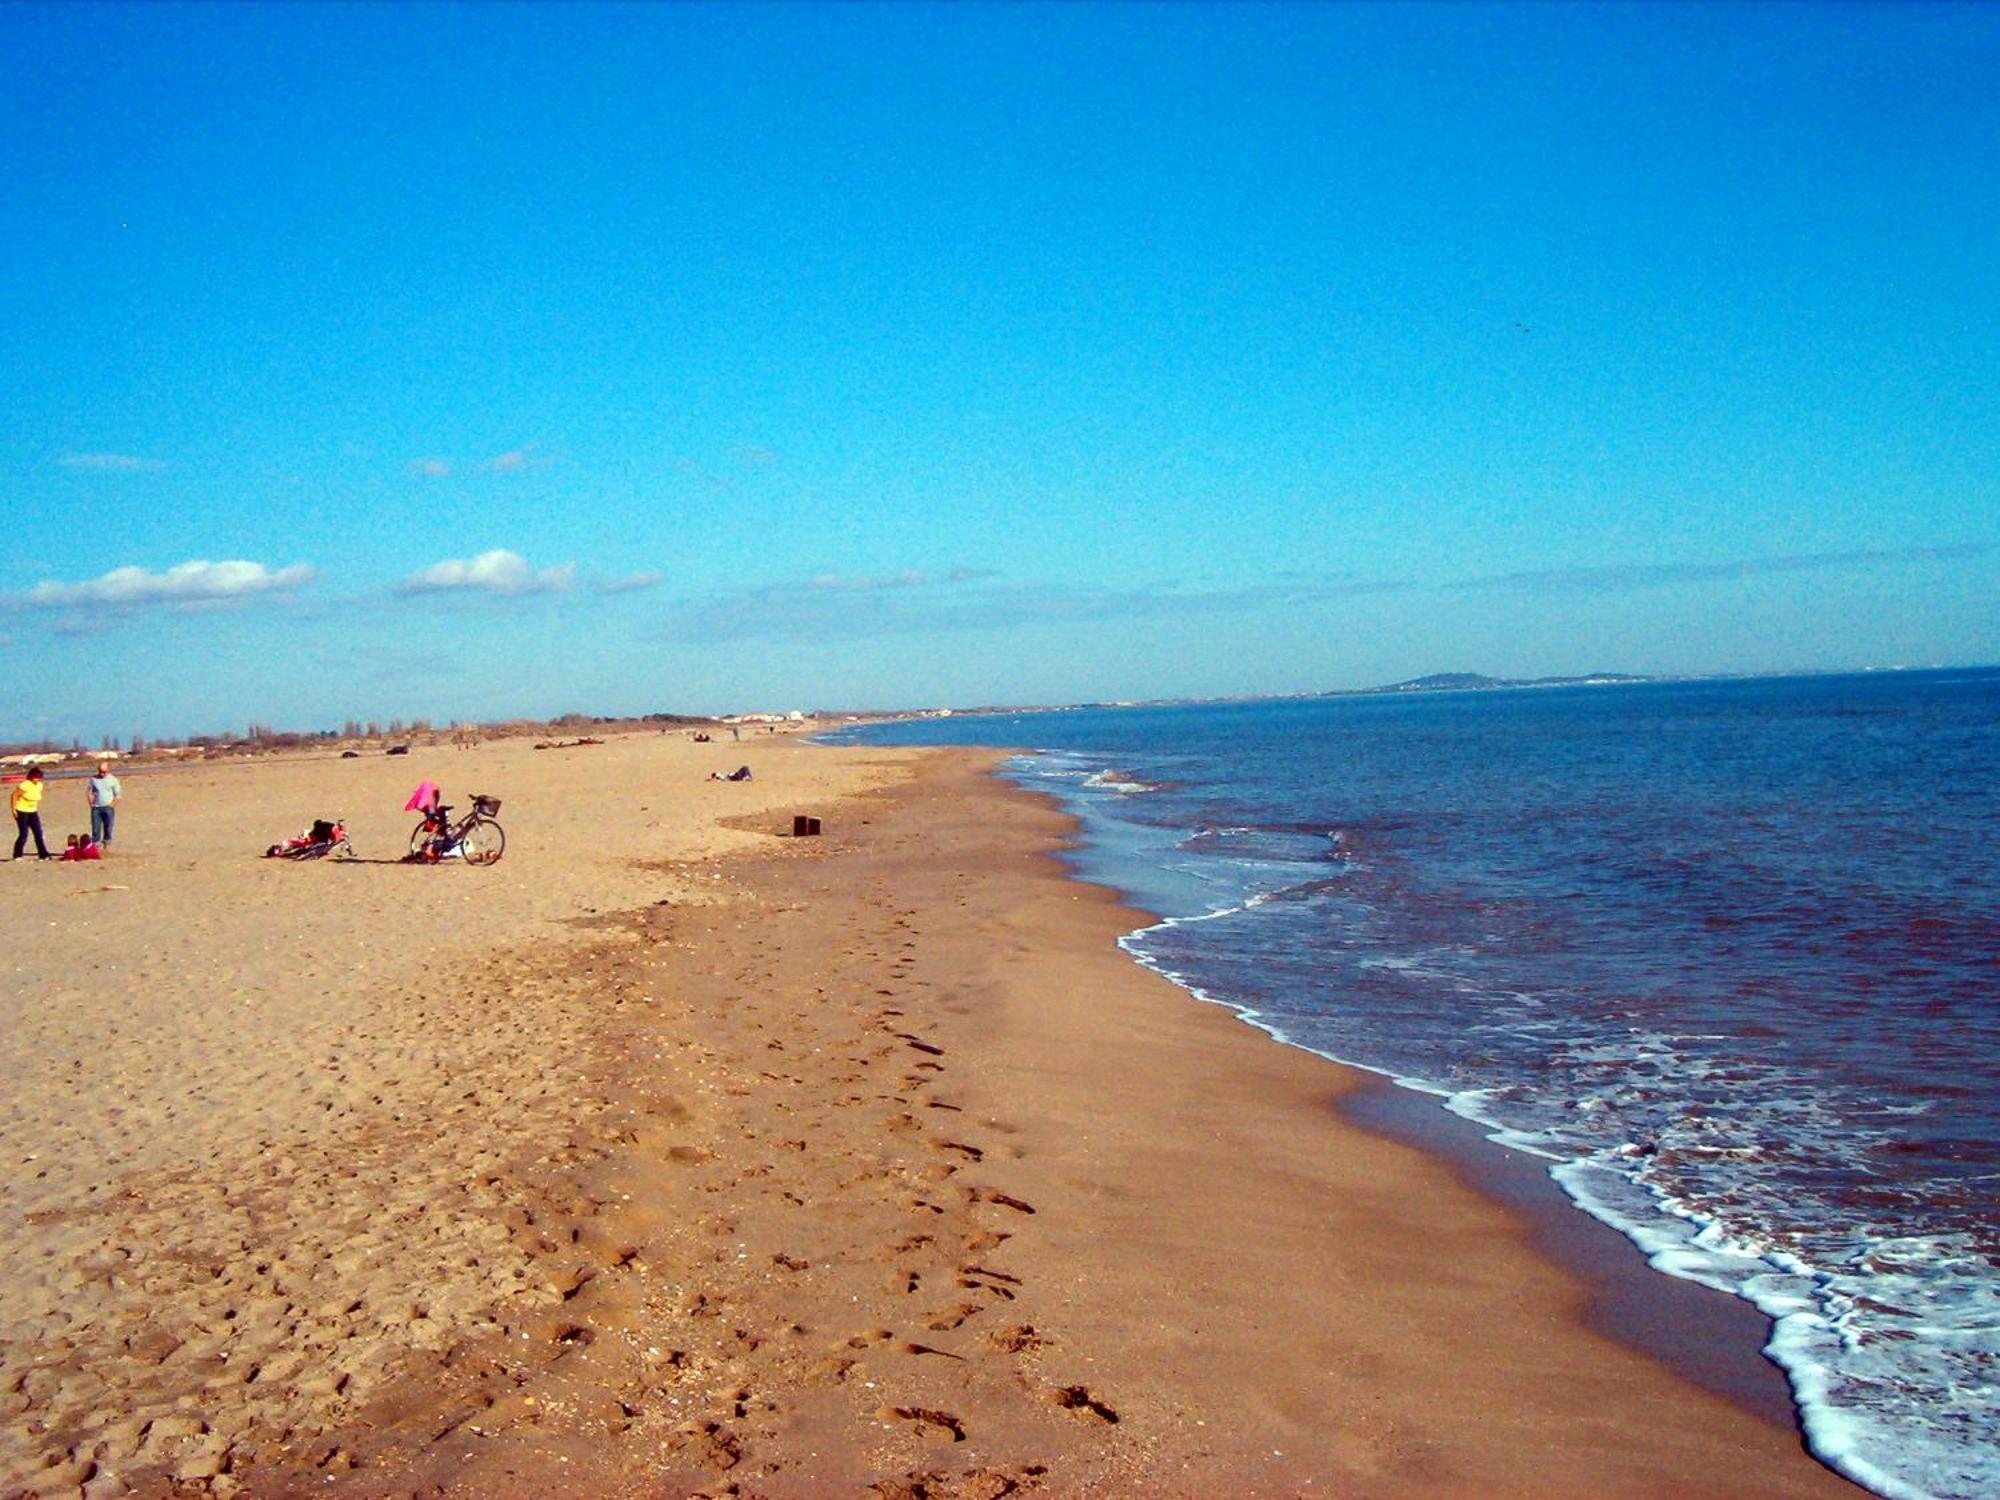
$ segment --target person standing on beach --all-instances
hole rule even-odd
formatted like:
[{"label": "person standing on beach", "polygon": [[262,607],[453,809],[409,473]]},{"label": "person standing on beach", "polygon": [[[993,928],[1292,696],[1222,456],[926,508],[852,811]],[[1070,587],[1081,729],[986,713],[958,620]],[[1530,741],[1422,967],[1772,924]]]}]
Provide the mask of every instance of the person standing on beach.
[{"label": "person standing on beach", "polygon": [[108,849],[112,841],[116,805],[122,797],[122,783],[111,771],[108,763],[99,762],[95,775],[87,782],[87,795],[89,804],[91,841]]},{"label": "person standing on beach", "polygon": [[13,858],[17,860],[22,857],[28,837],[32,833],[40,860],[53,858],[46,847],[39,811],[44,790],[42,770],[38,767],[29,769],[24,780],[15,787],[10,799],[10,806],[17,824],[17,835],[13,848]]}]

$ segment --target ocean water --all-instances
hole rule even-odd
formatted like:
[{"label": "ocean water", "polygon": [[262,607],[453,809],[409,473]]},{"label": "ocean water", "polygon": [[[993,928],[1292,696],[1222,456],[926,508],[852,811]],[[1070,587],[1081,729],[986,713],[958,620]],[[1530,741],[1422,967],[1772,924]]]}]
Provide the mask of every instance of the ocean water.
[{"label": "ocean water", "polygon": [[864,740],[1014,746],[1013,776],[1054,794],[1084,822],[1077,865],[1163,919],[1124,939],[1133,957],[1286,1042],[1385,1074],[1546,1161],[1576,1204],[1626,1233],[1659,1269],[1746,1297],[1776,1320],[1767,1353],[1787,1371],[1809,1447],[1824,1461],[1884,1496],[2000,1496],[2000,668],[1833,677],[1423,694],[966,717],[869,727]]}]

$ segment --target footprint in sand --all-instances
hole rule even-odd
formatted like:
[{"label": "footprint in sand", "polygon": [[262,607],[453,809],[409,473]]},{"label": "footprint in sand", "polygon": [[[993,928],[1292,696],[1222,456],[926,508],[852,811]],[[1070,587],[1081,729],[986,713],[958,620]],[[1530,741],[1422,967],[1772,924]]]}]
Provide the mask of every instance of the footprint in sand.
[{"label": "footprint in sand", "polygon": [[963,1362],[964,1356],[940,1349],[911,1341],[906,1341],[898,1346],[898,1353],[910,1356],[935,1356]]},{"label": "footprint in sand", "polygon": [[845,1383],[849,1373],[855,1366],[856,1360],[838,1356],[830,1356],[816,1363],[809,1372],[809,1378],[820,1384],[837,1385]]},{"label": "footprint in sand", "polygon": [[1093,1396],[1086,1387],[1077,1385],[1060,1388],[1052,1392],[1051,1399],[1057,1407],[1093,1417],[1108,1424],[1117,1424],[1120,1419],[1116,1411]]},{"label": "footprint in sand", "polygon": [[1032,1215],[1038,1212],[1033,1206],[1019,1199],[998,1190],[983,1188],[968,1189],[970,1201],[977,1202],[988,1202],[1015,1210],[1022,1213]]},{"label": "footprint in sand", "polygon": [[920,1430],[949,1435],[953,1442],[964,1442],[967,1434],[960,1420],[951,1414],[934,1409],[915,1407],[883,1407],[877,1415],[884,1421],[900,1419],[919,1424]]},{"label": "footprint in sand", "polygon": [[1006,1301],[1015,1300],[1016,1295],[1014,1291],[1002,1284],[988,1282],[969,1277],[961,1276],[956,1283],[961,1289],[982,1291],[996,1296]]}]

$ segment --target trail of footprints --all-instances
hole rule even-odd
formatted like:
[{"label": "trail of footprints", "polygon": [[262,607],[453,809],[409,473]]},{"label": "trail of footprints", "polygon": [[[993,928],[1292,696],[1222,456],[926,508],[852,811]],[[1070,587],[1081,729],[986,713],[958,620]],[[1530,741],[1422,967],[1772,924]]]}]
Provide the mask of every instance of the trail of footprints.
[{"label": "trail of footprints", "polygon": [[[129,1185],[117,1234],[73,1268],[104,1305],[72,1295],[29,1361],[8,1350],[0,1403],[35,1430],[40,1456],[29,1471],[0,1475],[0,1495],[482,1493],[552,1436],[622,1456],[631,1493],[754,1497],[763,1481],[812,1482],[784,1437],[792,1413],[836,1398],[886,1474],[857,1492],[887,1500],[990,1500],[1043,1485],[1042,1465],[985,1452],[967,1411],[1007,1400],[1064,1426],[1049,1447],[1120,1421],[1098,1394],[1042,1375],[1052,1347],[1017,1307],[1029,1290],[1005,1264],[1005,1245],[1037,1210],[990,1177],[999,1156],[948,1093],[950,1056],[922,1027],[916,919],[880,885],[844,894],[832,860],[794,872],[800,901],[851,901],[850,938],[833,953],[803,951],[768,921],[754,947],[703,940],[743,919],[730,908],[647,908],[558,968],[498,965],[480,1011],[444,1011],[436,1071],[478,1083],[380,1094],[357,1103],[355,1136],[316,1148],[276,1141],[235,1181],[191,1174]],[[507,1054],[510,1029],[540,1044],[558,1034],[575,1050],[561,1076],[538,1078]],[[866,1327],[843,1288],[871,1263],[883,1278]],[[734,1027],[704,1028],[702,1006],[734,1009]],[[308,1219],[296,1207],[301,1190],[329,1196]],[[714,952],[748,959],[732,972],[700,961]]]},{"label": "trail of footprints", "polygon": [[[532,1357],[511,1347],[476,1397],[535,1389],[535,1406],[502,1397],[441,1439],[468,1445],[559,1423],[596,1437],[617,1435],[645,1467],[645,1493],[675,1493],[670,1476],[691,1476],[690,1497],[757,1496],[763,1483],[805,1483],[816,1493],[841,1493],[802,1463],[786,1440],[793,1415],[836,1400],[888,1476],[855,1492],[891,1500],[982,1500],[1041,1487],[1044,1466],[984,1449],[972,1413],[1001,1400],[1053,1426],[1043,1453],[1119,1423],[1118,1412],[1086,1388],[1046,1378],[1040,1367],[1058,1353],[1017,1307],[1029,1290],[1005,1264],[1005,1245],[1037,1209],[990,1178],[999,1156],[947,1093],[951,1057],[921,1026],[916,918],[879,887],[856,893],[846,942],[831,952],[804,952],[773,931],[683,1002],[657,1001],[653,1013],[683,1042],[659,1073],[687,1104],[632,1106],[649,1123],[626,1128],[651,1158],[685,1168],[654,1215],[676,1225],[654,1239],[649,1276],[584,1275],[545,1319],[520,1325]],[[622,1201],[614,1181],[596,1186],[626,1249],[647,1238],[646,1212]],[[837,901],[836,874],[823,869],[800,900]],[[701,1005],[729,1006],[737,1026],[703,1031]],[[856,1271],[878,1266],[875,1295],[850,1301]],[[705,952],[698,925],[730,923],[727,910],[694,918],[693,947]],[[644,941],[632,951],[628,983],[644,978]],[[643,922],[671,925],[672,914],[651,913]],[[880,1321],[855,1327],[862,1308]]]},{"label": "trail of footprints", "polygon": [[[787,1385],[832,1389],[849,1395],[854,1419],[881,1427],[883,1456],[893,1461],[976,1443],[977,1433],[951,1399],[966,1370],[992,1372],[994,1350],[1009,1355],[1014,1398],[1095,1428],[1117,1424],[1118,1412],[1082,1386],[1052,1383],[1038,1373],[1048,1341],[1013,1310],[1025,1291],[1021,1278],[994,1261],[1035,1206],[974,1173],[996,1158],[957,1117],[964,1110],[943,1094],[951,1060],[908,1011],[918,945],[913,912],[895,908],[878,888],[863,894],[863,911],[881,913],[832,955],[802,956],[773,945],[731,978],[733,1003],[765,1009],[765,1051],[824,1059],[837,1088],[830,1110],[792,1074],[761,1068],[763,1117],[737,1120],[741,1154],[717,1158],[715,1172],[695,1190],[730,1205],[717,1222],[713,1263],[760,1261],[788,1284],[757,1291],[759,1310],[785,1314],[776,1339],[803,1349],[775,1360],[745,1349],[746,1331],[732,1328],[735,1348],[711,1338],[702,1357],[762,1376],[771,1395],[762,1410],[775,1418],[796,1394]],[[809,1216],[823,1230],[830,1216],[845,1229],[830,1257],[849,1266],[869,1259],[883,1265],[883,1324],[855,1330],[840,1327],[852,1304],[814,1296],[813,1259],[785,1239]],[[918,1500],[1000,1495],[1037,1488],[1046,1470],[1034,1463],[988,1464],[957,1470],[921,1464],[871,1487],[869,1493]],[[708,1451],[723,1479],[714,1493],[753,1494],[777,1425],[759,1422],[755,1402],[720,1414],[730,1445]],[[809,1203],[796,1192],[825,1168],[803,1157],[832,1150],[846,1155],[830,1202]],[[974,1343],[988,1357],[969,1362]]]}]

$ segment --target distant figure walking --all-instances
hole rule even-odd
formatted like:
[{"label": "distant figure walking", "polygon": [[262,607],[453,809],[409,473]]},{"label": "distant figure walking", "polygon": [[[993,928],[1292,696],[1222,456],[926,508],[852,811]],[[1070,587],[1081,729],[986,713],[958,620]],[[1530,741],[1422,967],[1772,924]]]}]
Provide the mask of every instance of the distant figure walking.
[{"label": "distant figure walking", "polygon": [[44,790],[43,772],[37,766],[28,771],[24,780],[15,786],[10,799],[10,806],[17,824],[17,836],[13,846],[13,858],[17,860],[22,857],[28,838],[32,832],[39,859],[52,859],[45,840],[39,811]]},{"label": "distant figure walking", "polygon": [[97,765],[96,775],[87,782],[87,792],[90,814],[90,841],[108,849],[112,842],[116,806],[122,797],[122,783],[111,771],[107,762]]}]

